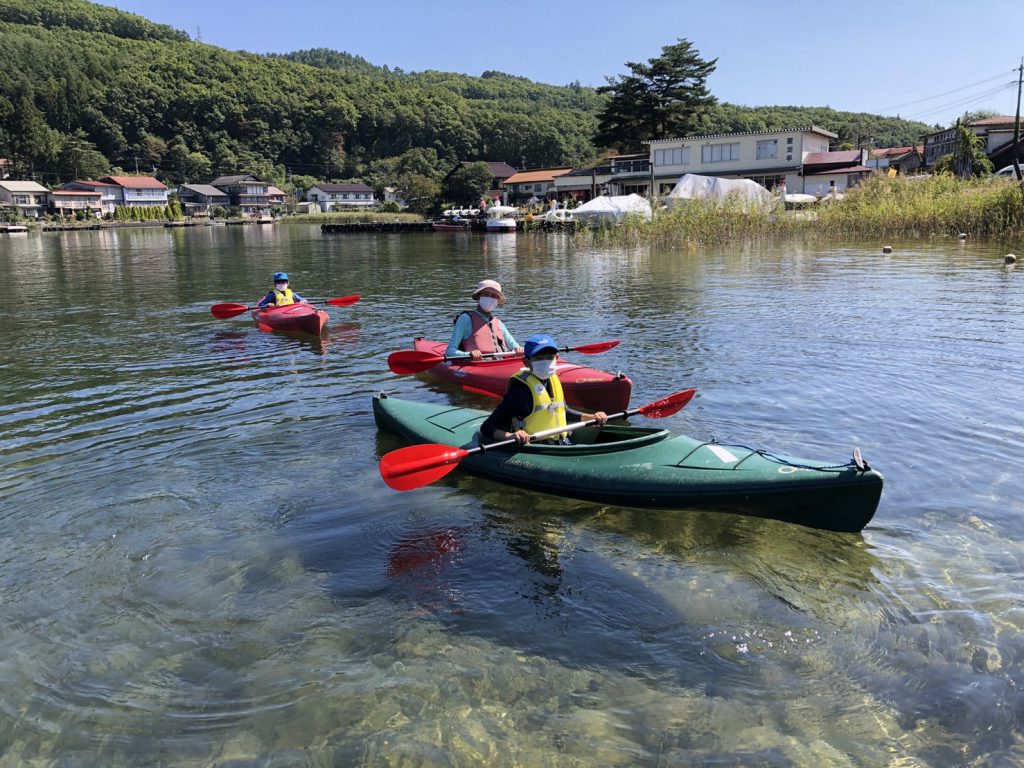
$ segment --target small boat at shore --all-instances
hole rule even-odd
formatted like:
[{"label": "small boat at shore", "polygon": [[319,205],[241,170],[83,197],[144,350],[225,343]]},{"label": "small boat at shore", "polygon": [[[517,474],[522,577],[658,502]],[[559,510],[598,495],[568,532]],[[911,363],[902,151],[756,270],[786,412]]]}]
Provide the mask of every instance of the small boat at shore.
[{"label": "small boat at shore", "polygon": [[517,232],[517,220],[511,215],[516,212],[516,208],[509,206],[502,206],[498,205],[487,209],[487,215],[485,224],[487,233]]},{"label": "small boat at shore", "polygon": [[[575,408],[587,411],[603,410],[610,413],[627,409],[632,390],[632,381],[623,373],[610,373],[587,366],[573,363],[560,358],[557,367],[557,374],[562,384],[567,403]],[[512,357],[472,361],[468,358],[443,361],[428,369],[427,373],[449,382],[474,389],[482,390],[497,397],[503,396],[507,388],[509,378],[523,368],[522,357]],[[447,343],[420,338],[414,341],[414,350],[444,357]]]},{"label": "small boat at shore", "polygon": [[328,312],[316,308],[307,303],[295,303],[293,304],[252,310],[252,318],[262,327],[277,331],[303,332],[315,335],[319,335],[328,322],[329,316]]},{"label": "small boat at shore", "polygon": [[[573,433],[574,445],[531,444],[490,448],[459,459],[458,467],[474,475],[526,489],[616,506],[665,510],[716,510],[778,520],[831,531],[859,532],[873,519],[883,487],[883,476],[865,464],[856,450],[853,461],[841,464],[778,456],[772,452],[672,435],[666,430],[609,423],[601,428],[584,426]],[[415,402],[381,394],[374,397],[373,412],[378,427],[397,434],[412,444],[434,444],[426,449],[448,446],[469,450],[480,446],[479,428],[488,412],[443,404]]]},{"label": "small boat at shore", "polygon": [[465,222],[443,221],[432,221],[431,224],[433,231],[444,232],[464,232],[469,230],[469,224]]}]

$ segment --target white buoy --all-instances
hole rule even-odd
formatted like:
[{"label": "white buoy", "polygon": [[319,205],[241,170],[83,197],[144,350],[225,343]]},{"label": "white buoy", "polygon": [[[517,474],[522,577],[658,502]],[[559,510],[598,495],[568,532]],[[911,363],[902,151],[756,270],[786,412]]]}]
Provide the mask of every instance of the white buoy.
[{"label": "white buoy", "polygon": [[885,254],[891,254],[893,249],[892,250],[892,246],[887,245],[882,247],[882,252]]},{"label": "white buoy", "polygon": [[960,233],[958,236],[960,240],[966,240],[967,238],[967,234],[965,233]]},{"label": "white buoy", "polygon": [[1016,263],[1017,259],[1016,255],[1011,253],[1012,254],[1007,254],[1004,258],[1004,263],[1008,264],[1012,264]]}]

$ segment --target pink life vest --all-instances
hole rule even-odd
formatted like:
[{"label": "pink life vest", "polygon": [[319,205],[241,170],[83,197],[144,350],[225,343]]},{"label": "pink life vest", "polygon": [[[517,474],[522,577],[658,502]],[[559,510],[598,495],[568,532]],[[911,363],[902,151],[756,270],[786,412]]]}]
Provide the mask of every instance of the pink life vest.
[{"label": "pink life vest", "polygon": [[468,312],[474,333],[461,341],[459,346],[461,350],[468,352],[479,350],[484,354],[507,351],[504,339],[504,328],[500,319],[492,315],[489,322],[477,310]]}]

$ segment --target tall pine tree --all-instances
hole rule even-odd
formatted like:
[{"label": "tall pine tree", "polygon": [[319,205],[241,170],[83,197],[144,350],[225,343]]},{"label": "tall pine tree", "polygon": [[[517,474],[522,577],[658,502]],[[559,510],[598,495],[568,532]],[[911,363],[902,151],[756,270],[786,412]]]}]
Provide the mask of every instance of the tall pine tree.
[{"label": "tall pine tree", "polygon": [[643,141],[683,136],[697,132],[705,125],[709,111],[717,102],[707,89],[705,80],[714,70],[718,59],[703,60],[688,40],[680,39],[676,44],[662,47],[662,56],[650,59],[645,63],[626,62],[632,74],[608,79],[608,84],[596,90],[611,96],[599,118],[600,122],[594,140],[597,145],[616,148],[621,151],[641,151]]}]

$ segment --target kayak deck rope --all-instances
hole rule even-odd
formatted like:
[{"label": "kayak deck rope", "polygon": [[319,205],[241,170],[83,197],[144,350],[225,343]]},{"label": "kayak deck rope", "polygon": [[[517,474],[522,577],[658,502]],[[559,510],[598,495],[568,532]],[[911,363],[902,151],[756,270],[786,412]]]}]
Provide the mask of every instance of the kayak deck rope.
[{"label": "kayak deck rope", "polygon": [[853,458],[843,464],[816,466],[794,462],[763,449],[759,449],[741,444],[729,443],[723,443],[712,437],[708,443],[729,448],[736,448],[749,451],[766,459],[784,466],[791,466],[800,469],[819,471],[836,471],[848,469],[856,469],[861,472],[869,471],[871,467],[861,456],[859,448],[854,448]]}]

